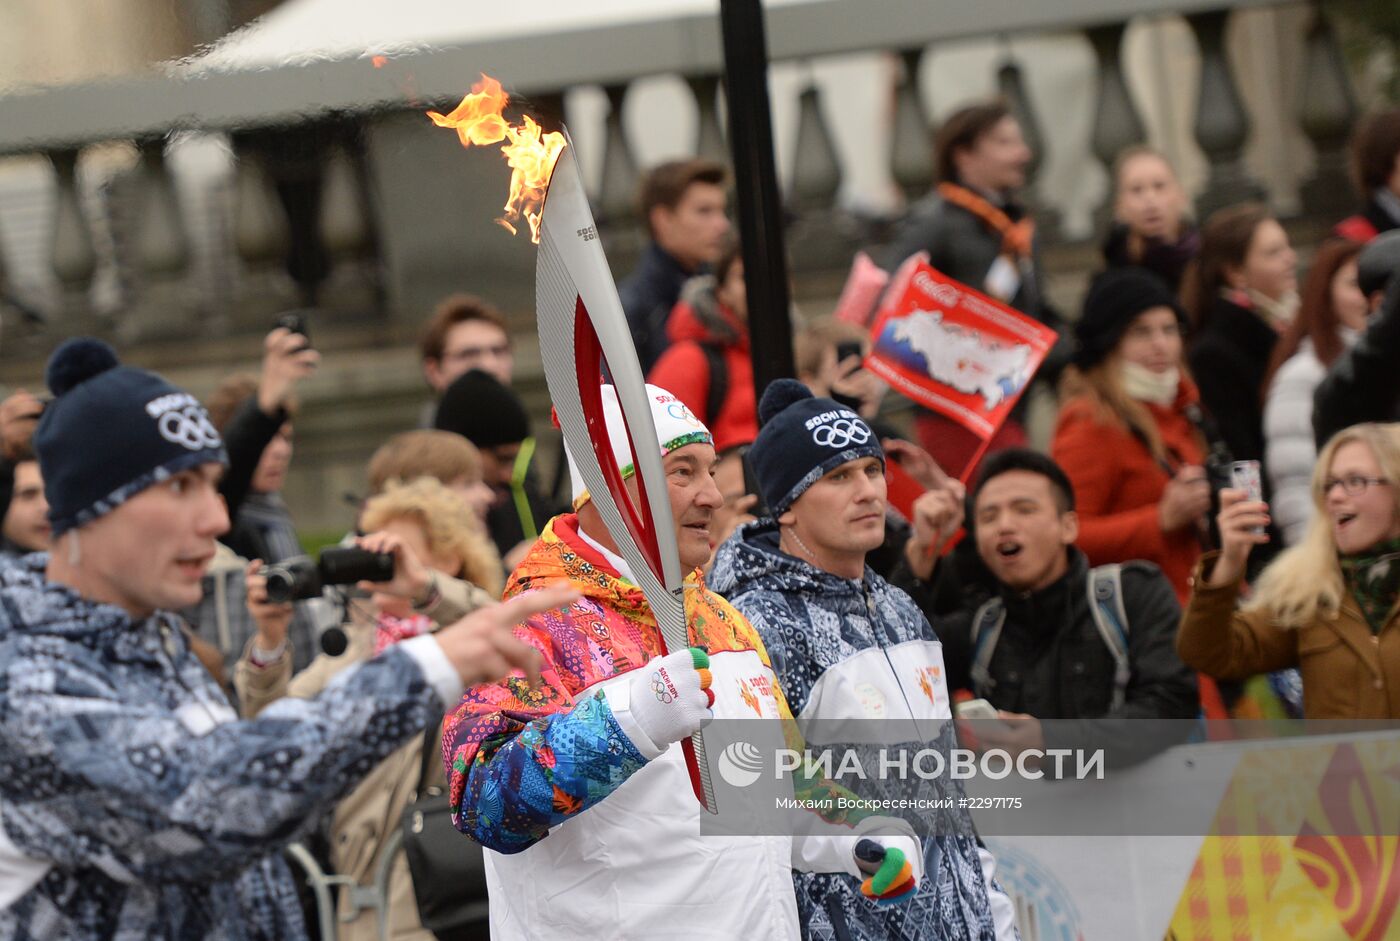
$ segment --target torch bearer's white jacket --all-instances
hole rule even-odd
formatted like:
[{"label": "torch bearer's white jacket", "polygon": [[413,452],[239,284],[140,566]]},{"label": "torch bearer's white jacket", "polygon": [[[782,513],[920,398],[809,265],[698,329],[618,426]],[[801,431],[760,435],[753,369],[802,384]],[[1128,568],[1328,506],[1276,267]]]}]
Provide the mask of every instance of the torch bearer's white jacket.
[{"label": "torch bearer's white jacket", "polygon": [[[470,690],[446,724],[444,748],[457,827],[485,845],[493,940],[504,941],[565,937],[656,941],[660,936],[699,939],[800,938],[791,870],[857,873],[852,855],[856,836],[896,822],[867,817],[842,836],[701,836],[701,810],[679,744],[658,752],[636,728],[627,704],[628,674],[661,652],[660,634],[640,590],[618,573],[626,568],[578,533],[576,515],[555,518],[512,576],[506,595],[566,579],[586,595],[580,602],[533,619],[517,632],[540,649],[546,662],[540,689],[515,679]],[[692,643],[710,651],[716,719],[766,718],[782,736],[783,720],[792,718],[757,634],[737,611],[693,579],[686,598]]]}]

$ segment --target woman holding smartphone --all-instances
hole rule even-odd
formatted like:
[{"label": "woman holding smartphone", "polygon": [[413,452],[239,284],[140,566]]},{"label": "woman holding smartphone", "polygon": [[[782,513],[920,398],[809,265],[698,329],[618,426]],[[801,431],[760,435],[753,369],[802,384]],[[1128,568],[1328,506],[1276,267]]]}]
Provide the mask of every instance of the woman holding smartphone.
[{"label": "woman holding smartphone", "polygon": [[1315,512],[1302,541],[1276,558],[1264,571],[1250,600],[1236,610],[1249,553],[1270,539],[1263,529],[1270,521],[1267,503],[1247,500],[1241,490],[1222,490],[1219,523],[1222,549],[1201,558],[1176,645],[1184,662],[1218,679],[1241,680],[1255,674],[1297,666],[1302,676],[1304,714],[1307,719],[1395,719],[1400,711],[1400,565],[1400,425],[1361,424],[1341,431],[1321,451],[1311,483]]}]

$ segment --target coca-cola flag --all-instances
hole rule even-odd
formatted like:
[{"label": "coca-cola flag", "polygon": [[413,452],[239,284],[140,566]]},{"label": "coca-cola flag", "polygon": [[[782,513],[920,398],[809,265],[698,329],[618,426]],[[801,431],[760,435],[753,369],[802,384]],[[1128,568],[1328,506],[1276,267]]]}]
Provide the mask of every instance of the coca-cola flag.
[{"label": "coca-cola flag", "polygon": [[991,437],[1006,418],[1056,340],[1057,332],[921,262],[901,270],[889,289],[871,332],[872,350],[864,364],[894,389],[917,403],[950,417],[985,441]]}]

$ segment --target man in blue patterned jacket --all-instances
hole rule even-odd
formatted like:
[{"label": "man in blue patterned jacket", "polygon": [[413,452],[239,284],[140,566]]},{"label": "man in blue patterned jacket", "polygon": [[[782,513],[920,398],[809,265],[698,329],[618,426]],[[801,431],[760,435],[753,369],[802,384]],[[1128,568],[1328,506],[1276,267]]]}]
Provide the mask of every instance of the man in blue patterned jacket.
[{"label": "man in blue patterned jacket", "polygon": [[513,622],[576,599],[576,593],[552,588],[476,614],[437,634],[408,641],[352,672],[315,700],[283,700],[252,721],[239,722],[168,613],[199,600],[201,577],[229,520],[216,486],[226,459],[221,439],[196,399],[152,374],[120,365],[107,345],[83,338],[65,343],[49,362],[47,383],[54,394],[33,439],[48,486],[54,541],[51,556],[31,556],[0,568],[0,939],[280,939],[306,936],[290,873],[277,854],[391,752],[420,735],[468,685],[501,677],[516,667],[537,673],[536,652],[510,637]]},{"label": "man in blue patterned jacket", "polygon": [[[945,755],[954,745],[949,698],[943,675],[941,646],[916,604],[865,565],[866,555],[884,542],[886,498],[883,451],[876,435],[856,413],[829,399],[817,399],[794,380],[777,380],[766,391],[760,406],[761,431],[747,454],[771,517],[746,524],[719,548],[711,578],[712,588],[732,603],[759,631],[804,737],[816,746],[856,740],[870,741],[886,732],[900,739],[912,732],[926,735]],[[827,874],[793,872],[804,941],[911,941],[929,937],[958,941],[1003,941],[1016,937],[1012,902],[993,880],[994,860],[978,843],[967,813],[941,814],[934,826],[937,837],[924,837],[925,875],[918,896],[900,908],[881,907]],[[940,528],[945,538],[960,525],[961,504],[950,498]]]}]

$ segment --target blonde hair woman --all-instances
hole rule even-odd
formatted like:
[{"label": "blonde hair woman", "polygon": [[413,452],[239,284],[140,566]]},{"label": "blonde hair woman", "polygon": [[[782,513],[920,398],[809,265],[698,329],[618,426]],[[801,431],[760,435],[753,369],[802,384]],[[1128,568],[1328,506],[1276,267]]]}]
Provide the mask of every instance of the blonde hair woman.
[{"label": "blonde hair woman", "polygon": [[[253,716],[282,696],[314,697],[336,676],[401,641],[450,623],[480,604],[499,598],[503,580],[500,558],[473,510],[452,490],[434,478],[424,476],[406,484],[390,480],[382,493],[367,501],[360,524],[370,534],[357,540],[362,547],[396,556],[396,579],[386,583],[360,583],[370,594],[369,603],[351,600],[346,649],[336,657],[323,653],[295,677],[283,641],[291,606],[266,603],[265,582],[254,568],[248,575],[249,607],[259,629],[235,668],[235,684],[244,715]],[[330,863],[335,874],[352,877],[360,887],[372,887],[382,848],[397,826],[418,785],[425,741],[421,737],[389,757],[337,806],[331,824]],[[433,936],[421,927],[406,864],[398,859],[390,878],[388,923],[391,938],[430,941]],[[351,891],[340,893],[338,938],[371,940],[378,937],[376,911],[356,908]],[[440,760],[427,762],[433,785],[446,786]],[[473,852],[472,843],[463,839],[463,852]]]},{"label": "blonde hair woman", "polygon": [[[370,533],[384,531],[420,534],[429,559],[439,560],[432,567],[478,586],[495,598],[499,596],[503,587],[503,567],[498,553],[473,509],[456,493],[432,477],[421,477],[405,484],[390,479],[382,493],[368,500],[361,515],[361,530]],[[455,560],[457,571],[450,569]]]},{"label": "blonde hair woman", "polygon": [[1240,679],[1259,673],[1297,666],[1302,676],[1306,719],[1391,719],[1400,717],[1400,620],[1395,603],[1400,594],[1400,425],[1362,424],[1341,431],[1322,449],[1312,479],[1312,496],[1316,511],[1302,541],[1279,556],[1264,572],[1249,603],[1236,611],[1241,579],[1252,547],[1269,540],[1259,529],[1270,521],[1266,503],[1246,501],[1242,491],[1222,490],[1219,520],[1222,551],[1203,556],[1178,638],[1178,650],[1185,663],[1220,679]]}]

